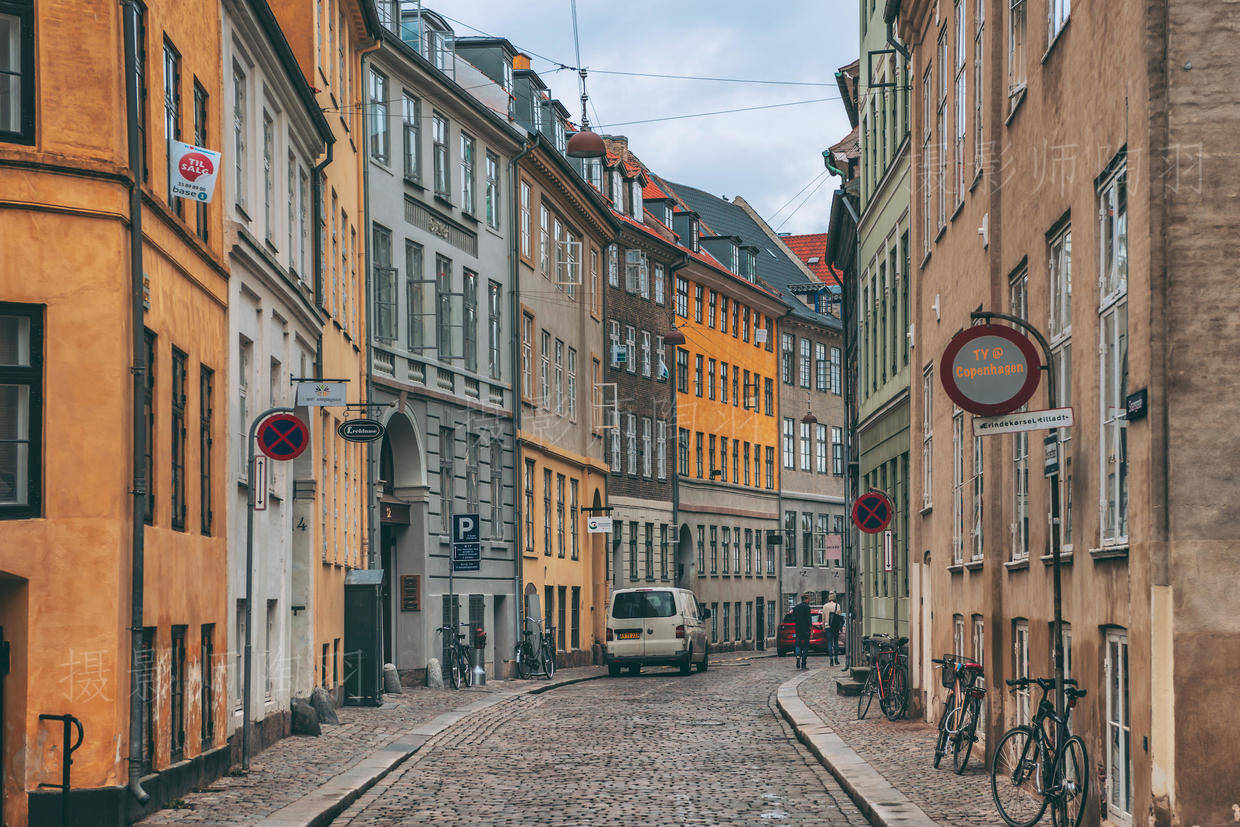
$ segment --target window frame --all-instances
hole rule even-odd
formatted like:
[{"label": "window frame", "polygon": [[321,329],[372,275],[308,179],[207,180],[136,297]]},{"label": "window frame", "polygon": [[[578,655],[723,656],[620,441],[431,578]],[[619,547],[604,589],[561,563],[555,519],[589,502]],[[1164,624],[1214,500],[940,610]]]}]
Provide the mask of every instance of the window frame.
[{"label": "window frame", "polygon": [[[34,145],[36,128],[35,95],[35,64],[34,3],[17,3],[10,0],[0,0],[0,13],[16,18],[19,26],[19,47],[21,51],[21,64],[17,71],[5,70],[4,75],[15,74],[19,79],[19,117],[16,130],[0,130],[0,142],[24,145]],[[145,32],[140,22],[138,34],[140,40]],[[143,54],[143,45],[140,41],[138,48],[139,54]]]},{"label": "window frame", "polygon": [[27,387],[26,402],[26,435],[23,441],[27,447],[26,455],[25,502],[0,504],[0,520],[42,517],[43,493],[43,458],[42,454],[44,383],[43,377],[44,355],[44,329],[45,305],[0,302],[0,315],[17,317],[27,319],[27,337],[28,365],[0,365],[0,385],[7,384]]}]

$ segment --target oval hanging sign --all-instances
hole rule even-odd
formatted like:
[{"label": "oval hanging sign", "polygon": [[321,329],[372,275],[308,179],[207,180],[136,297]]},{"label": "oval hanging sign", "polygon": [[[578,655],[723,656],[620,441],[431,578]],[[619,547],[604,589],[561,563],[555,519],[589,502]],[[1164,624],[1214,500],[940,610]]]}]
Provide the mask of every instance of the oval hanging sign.
[{"label": "oval hanging sign", "polygon": [[940,379],[946,393],[961,409],[980,416],[994,416],[1010,413],[1018,409],[1030,399],[1038,386],[1042,367],[1037,349],[1027,337],[1011,327],[987,324],[970,327],[955,335],[944,350],[940,362]]},{"label": "oval hanging sign", "polygon": [[339,436],[348,441],[355,442],[370,442],[381,438],[385,433],[385,427],[380,421],[364,418],[357,418],[342,422],[337,429]]}]

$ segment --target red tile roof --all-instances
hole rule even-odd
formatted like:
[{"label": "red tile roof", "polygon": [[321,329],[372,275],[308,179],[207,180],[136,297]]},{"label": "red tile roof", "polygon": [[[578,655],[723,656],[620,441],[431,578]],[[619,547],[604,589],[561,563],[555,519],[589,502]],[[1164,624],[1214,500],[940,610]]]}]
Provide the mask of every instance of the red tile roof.
[{"label": "red tile roof", "polygon": [[816,233],[814,234],[793,235],[781,236],[782,240],[803,263],[824,283],[839,283],[838,275],[830,266],[827,261],[826,251],[828,238],[826,233]]}]

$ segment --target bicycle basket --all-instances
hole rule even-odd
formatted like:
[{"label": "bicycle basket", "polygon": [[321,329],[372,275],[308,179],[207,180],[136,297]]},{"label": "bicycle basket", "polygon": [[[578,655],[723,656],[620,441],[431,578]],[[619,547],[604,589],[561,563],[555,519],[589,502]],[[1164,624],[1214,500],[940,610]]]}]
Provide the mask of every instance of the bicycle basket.
[{"label": "bicycle basket", "polygon": [[942,687],[953,690],[958,676],[963,689],[968,689],[975,685],[982,674],[982,667],[971,659],[950,654],[946,654],[942,657],[944,662],[940,675]]}]

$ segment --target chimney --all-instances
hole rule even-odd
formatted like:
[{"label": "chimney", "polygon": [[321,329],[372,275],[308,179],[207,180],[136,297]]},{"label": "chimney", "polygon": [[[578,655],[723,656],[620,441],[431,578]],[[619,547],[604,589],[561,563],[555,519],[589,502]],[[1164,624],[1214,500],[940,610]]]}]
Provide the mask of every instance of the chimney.
[{"label": "chimney", "polygon": [[529,56],[523,53],[518,53],[513,59],[513,67],[514,71],[530,70],[531,66],[531,60]]}]

